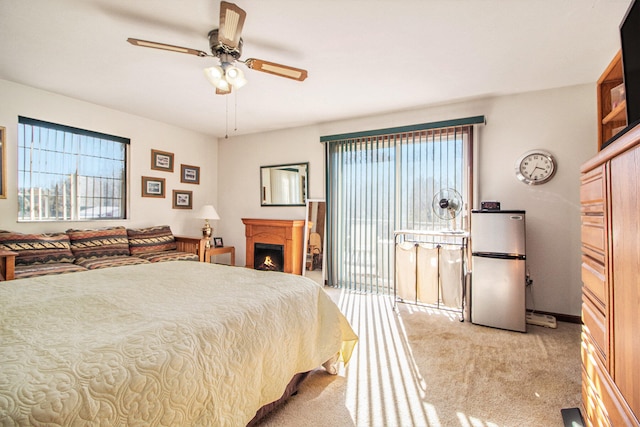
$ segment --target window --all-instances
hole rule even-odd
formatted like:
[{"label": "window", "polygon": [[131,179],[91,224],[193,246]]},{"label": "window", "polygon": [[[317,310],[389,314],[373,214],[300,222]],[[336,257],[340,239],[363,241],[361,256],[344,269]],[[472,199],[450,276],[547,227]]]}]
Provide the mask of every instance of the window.
[{"label": "window", "polygon": [[18,221],[67,221],[113,219],[126,219],[126,157],[129,139],[61,125],[19,116],[18,141]]},{"label": "window", "polygon": [[462,214],[453,219],[432,206],[441,190],[450,193],[460,193],[466,215],[471,204],[471,156],[473,124],[484,122],[483,116],[456,121],[419,125],[410,128],[386,129],[356,134],[322,137],[321,141],[326,143],[327,161],[327,212],[328,218],[327,263],[329,284],[358,290],[384,293],[392,290],[394,273],[394,230],[436,231],[463,228]]}]

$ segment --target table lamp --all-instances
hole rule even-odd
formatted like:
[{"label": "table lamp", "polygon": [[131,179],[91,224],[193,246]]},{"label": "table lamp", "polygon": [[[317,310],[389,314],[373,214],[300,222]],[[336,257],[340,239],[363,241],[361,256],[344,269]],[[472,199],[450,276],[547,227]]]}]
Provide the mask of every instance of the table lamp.
[{"label": "table lamp", "polygon": [[200,218],[205,219],[205,224],[202,229],[203,237],[207,238],[206,247],[210,247],[210,240],[212,235],[213,229],[209,223],[209,220],[216,220],[220,219],[215,209],[212,205],[204,205],[198,212],[197,217]]}]

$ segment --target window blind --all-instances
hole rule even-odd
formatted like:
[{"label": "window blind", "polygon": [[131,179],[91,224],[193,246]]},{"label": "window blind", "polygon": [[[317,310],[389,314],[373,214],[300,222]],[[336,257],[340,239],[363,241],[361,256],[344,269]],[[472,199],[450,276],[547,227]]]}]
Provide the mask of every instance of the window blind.
[{"label": "window blind", "polygon": [[484,123],[484,116],[458,120],[425,124],[406,127],[322,137],[320,141],[325,142],[327,179],[327,280],[330,285],[366,292],[385,293],[392,291],[394,274],[394,230],[439,230],[463,227],[461,214],[454,219],[438,216],[433,208],[434,198],[443,189],[457,191],[465,202],[464,209],[471,205],[471,156],[473,124]]}]

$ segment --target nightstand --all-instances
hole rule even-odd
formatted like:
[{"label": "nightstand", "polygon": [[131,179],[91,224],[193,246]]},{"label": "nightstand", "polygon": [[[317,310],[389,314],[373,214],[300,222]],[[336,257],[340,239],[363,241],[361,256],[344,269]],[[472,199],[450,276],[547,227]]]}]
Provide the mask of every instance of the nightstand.
[{"label": "nightstand", "polygon": [[9,280],[13,280],[15,277],[15,257],[19,254],[16,252],[5,250],[0,250],[0,281]]},{"label": "nightstand", "polygon": [[228,253],[230,254],[230,265],[235,266],[235,246],[224,246],[222,247],[210,247],[205,249],[205,253],[204,262],[211,262],[211,257],[217,255]]}]

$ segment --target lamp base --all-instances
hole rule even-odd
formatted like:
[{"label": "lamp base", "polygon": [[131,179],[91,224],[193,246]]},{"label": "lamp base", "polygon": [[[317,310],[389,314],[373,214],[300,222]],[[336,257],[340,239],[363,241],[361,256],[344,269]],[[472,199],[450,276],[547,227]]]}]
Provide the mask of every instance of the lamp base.
[{"label": "lamp base", "polygon": [[206,248],[210,248],[211,246],[211,241],[212,231],[213,231],[210,225],[207,220],[206,225],[202,228],[203,238],[207,239],[205,246]]}]

